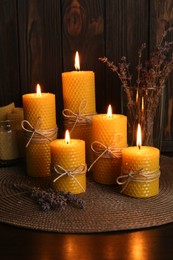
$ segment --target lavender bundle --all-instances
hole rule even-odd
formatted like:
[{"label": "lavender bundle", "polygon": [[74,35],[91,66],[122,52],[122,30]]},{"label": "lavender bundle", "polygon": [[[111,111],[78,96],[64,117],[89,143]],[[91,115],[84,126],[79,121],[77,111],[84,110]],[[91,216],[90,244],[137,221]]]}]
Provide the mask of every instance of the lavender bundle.
[{"label": "lavender bundle", "polygon": [[22,184],[13,184],[11,187],[18,191],[8,196],[2,197],[3,198],[11,197],[16,196],[29,195],[29,197],[33,199],[39,206],[41,210],[46,211],[52,210],[65,209],[67,205],[70,205],[76,208],[80,209],[84,209],[85,207],[85,201],[77,196],[69,192],[67,192],[56,190],[51,189],[53,188],[42,189],[38,187],[33,187],[28,185]]},{"label": "lavender bundle", "polygon": [[153,145],[153,123],[156,117],[157,112],[164,85],[169,76],[172,71],[173,67],[173,56],[172,51],[173,41],[166,41],[166,38],[169,32],[173,31],[173,26],[164,31],[158,44],[150,55],[148,61],[143,61],[143,53],[146,47],[145,43],[142,44],[138,51],[138,64],[136,68],[137,72],[137,78],[133,80],[130,70],[130,65],[127,61],[126,57],[123,56],[117,66],[113,62],[109,61],[107,57],[99,58],[99,60],[106,64],[112,71],[116,73],[122,84],[127,98],[127,103],[128,119],[129,129],[136,128],[137,123],[141,123],[141,125],[145,134],[145,143],[148,144]]}]

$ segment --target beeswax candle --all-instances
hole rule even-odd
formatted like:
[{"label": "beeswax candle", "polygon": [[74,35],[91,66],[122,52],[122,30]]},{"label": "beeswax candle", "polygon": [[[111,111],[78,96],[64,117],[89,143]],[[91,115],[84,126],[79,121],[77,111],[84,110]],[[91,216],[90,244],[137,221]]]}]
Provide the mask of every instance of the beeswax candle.
[{"label": "beeswax candle", "polygon": [[38,130],[43,130],[53,128],[57,127],[56,126],[56,118],[55,99],[55,95],[51,93],[41,93],[40,95],[36,93],[32,93],[28,94],[22,95],[23,101],[24,116],[25,120],[29,121],[31,125],[35,126],[37,125]]},{"label": "beeswax candle", "polygon": [[[76,71],[66,72],[62,73],[62,86],[63,94],[64,110],[70,110],[73,117],[65,117],[66,121],[66,129],[69,129],[72,138],[74,139],[78,138],[84,140],[86,145],[86,158],[88,166],[91,163],[92,159],[90,148],[91,144],[91,131],[92,115],[96,113],[95,90],[95,75],[93,71],[80,71],[80,65],[78,51],[75,58],[75,65]],[[90,120],[86,119],[90,116]],[[75,118],[74,113],[76,116]]]},{"label": "beeswax candle", "polygon": [[50,156],[50,141],[44,137],[45,132],[50,132],[54,134],[52,138],[50,133],[50,139],[56,139],[56,124],[55,95],[50,93],[41,93],[39,90],[39,86],[37,86],[37,93],[27,94],[23,95],[23,99],[24,119],[30,123],[35,131],[36,130],[40,132],[44,131],[43,135],[38,135],[37,140],[34,140],[34,135],[29,144],[26,148],[26,155],[27,169],[28,175],[36,177],[45,177],[50,175],[50,165],[51,161]]},{"label": "beeswax candle", "polygon": [[[123,115],[117,114],[113,114],[109,109],[107,114],[101,114],[93,116],[92,142],[94,143],[96,140],[96,146],[98,146],[93,154],[95,162],[93,166],[93,176],[96,181],[103,184],[115,184],[117,176],[119,176],[121,172],[121,149],[127,146],[127,117]],[[97,160],[98,156],[106,149],[110,150],[102,156]],[[99,154],[99,150],[101,151]],[[118,155],[117,153],[118,150]]]},{"label": "beeswax candle", "polygon": [[64,106],[65,110],[67,108],[71,110],[75,113],[79,113],[79,108],[82,100],[86,100],[87,104],[86,108],[81,112],[84,114],[92,114],[96,112],[95,95],[95,75],[93,71],[80,71],[80,68],[78,58],[77,60],[78,55],[76,55],[75,64],[77,70],[75,71],[67,72],[63,72],[62,75],[62,82],[63,98]]},{"label": "beeswax candle", "polygon": [[[77,194],[85,191],[86,189],[86,175],[85,152],[85,143],[83,140],[75,139],[68,139],[69,141],[68,142],[66,137],[66,139],[59,139],[52,141],[50,145],[51,149],[51,163],[53,167],[56,167],[52,170],[54,174],[58,174],[55,170],[55,169],[59,170],[58,176],[60,177],[54,182],[54,188],[58,190],[62,190],[66,192],[70,192],[74,194]],[[69,132],[66,132],[66,136],[68,133]],[[64,173],[64,175],[60,175]]]},{"label": "beeswax candle", "polygon": [[132,197],[145,198],[153,196],[159,193],[159,177],[160,173],[159,168],[159,161],[160,153],[159,149],[153,147],[147,146],[141,146],[141,138],[139,133],[138,135],[137,142],[137,146],[131,147],[126,148],[122,150],[122,175],[125,178],[120,178],[123,184],[122,193]]}]

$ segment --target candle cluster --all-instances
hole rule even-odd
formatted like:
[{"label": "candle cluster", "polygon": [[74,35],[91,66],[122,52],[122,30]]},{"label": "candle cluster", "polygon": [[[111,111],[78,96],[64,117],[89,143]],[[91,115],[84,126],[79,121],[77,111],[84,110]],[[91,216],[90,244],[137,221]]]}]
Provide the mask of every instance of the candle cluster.
[{"label": "candle cluster", "polygon": [[93,179],[99,183],[108,185],[117,183],[122,186],[121,193],[129,196],[141,198],[149,197],[158,194],[159,190],[159,177],[160,173],[159,166],[159,150],[153,147],[142,146],[141,139],[141,129],[138,129],[137,145],[134,147],[127,147],[127,117],[120,114],[113,114],[111,105],[109,105],[107,114],[97,114],[95,100],[95,79],[94,72],[90,71],[80,71],[79,53],[76,54],[75,65],[76,71],[66,72],[62,73],[62,84],[64,107],[63,114],[66,131],[66,135],[64,139],[58,139],[56,122],[55,95],[50,93],[42,93],[38,85],[37,93],[27,94],[23,95],[23,99],[24,119],[22,123],[23,128],[26,134],[26,159],[28,175],[36,177],[43,177],[52,176],[54,189],[76,194],[81,193],[86,191],[86,175],[87,169],[92,172]]}]

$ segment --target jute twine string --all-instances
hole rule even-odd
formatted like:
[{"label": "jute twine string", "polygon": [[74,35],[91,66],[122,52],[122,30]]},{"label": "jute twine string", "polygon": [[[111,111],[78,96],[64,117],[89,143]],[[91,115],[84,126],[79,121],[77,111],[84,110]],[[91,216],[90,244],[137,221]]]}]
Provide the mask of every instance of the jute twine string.
[{"label": "jute twine string", "polygon": [[43,130],[39,130],[38,128],[40,124],[41,120],[41,119],[39,116],[35,126],[34,128],[31,123],[29,121],[25,120],[24,119],[21,123],[22,128],[25,132],[26,134],[26,138],[28,141],[26,145],[27,148],[31,142],[31,141],[35,143],[41,143],[45,141],[45,139],[49,141],[55,140],[57,137],[57,127],[49,129]]},{"label": "jute twine string", "polygon": [[84,192],[85,192],[85,190],[83,186],[81,184],[77,179],[75,176],[81,174],[85,173],[87,169],[87,168],[86,164],[81,164],[79,165],[75,168],[71,170],[70,171],[59,165],[55,165],[52,167],[53,169],[59,176],[52,181],[55,182],[57,181],[64,176],[67,176],[73,178],[75,182],[79,185]]},{"label": "jute twine string", "polygon": [[[97,157],[93,162],[88,169],[89,172],[93,166],[101,157],[106,158],[121,158],[122,156],[121,150],[126,147],[123,147],[119,148],[115,147],[115,145],[106,146],[106,145],[98,141],[94,141],[93,143],[92,141],[91,147],[92,151],[96,154]],[[119,133],[116,133],[114,136],[114,138],[118,136],[121,136],[119,137],[123,138],[123,135]],[[118,146],[120,144],[120,140],[116,145]]]},{"label": "jute twine string", "polygon": [[130,182],[143,183],[143,182],[148,183],[158,179],[160,176],[160,170],[159,168],[153,171],[147,172],[146,173],[144,169],[140,169],[136,171],[131,171],[128,173],[122,171],[122,175],[117,178],[117,184],[125,186],[121,189],[121,193],[127,188]]},{"label": "jute twine string", "polygon": [[92,120],[92,116],[96,114],[84,114],[83,112],[86,108],[88,104],[87,100],[85,99],[83,99],[80,104],[79,107],[78,113],[74,113],[72,110],[68,109],[64,109],[62,112],[63,115],[66,120],[65,125],[66,123],[67,128],[71,126],[72,124],[72,127],[70,131],[70,133],[72,132],[77,124],[80,125],[86,125],[91,124]]}]

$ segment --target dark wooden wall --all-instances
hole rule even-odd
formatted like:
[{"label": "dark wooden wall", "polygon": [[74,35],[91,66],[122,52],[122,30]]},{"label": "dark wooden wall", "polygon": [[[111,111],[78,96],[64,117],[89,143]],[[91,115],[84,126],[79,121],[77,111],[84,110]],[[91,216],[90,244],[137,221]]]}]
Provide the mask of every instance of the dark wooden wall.
[{"label": "dark wooden wall", "polygon": [[[40,83],[44,92],[51,92],[56,94],[57,106],[57,117],[58,125],[62,126],[62,118],[61,114],[63,107],[63,103],[61,85],[61,72],[73,70],[74,56],[77,49],[80,54],[82,70],[94,70],[96,78],[96,101],[98,113],[105,113],[108,103],[112,104],[114,112],[120,112],[120,83],[115,74],[107,69],[103,64],[98,61],[98,57],[106,56],[117,64],[121,57],[125,55],[134,69],[137,63],[137,51],[142,42],[146,42],[148,47],[148,51],[151,50],[160,37],[163,28],[173,24],[173,0],[0,0],[0,106],[6,105],[13,101],[15,102],[16,106],[21,106],[22,94],[34,92],[36,83]],[[173,77],[172,75],[167,84],[168,99],[165,105],[166,109],[164,139],[163,150],[168,150],[173,151]]]}]

